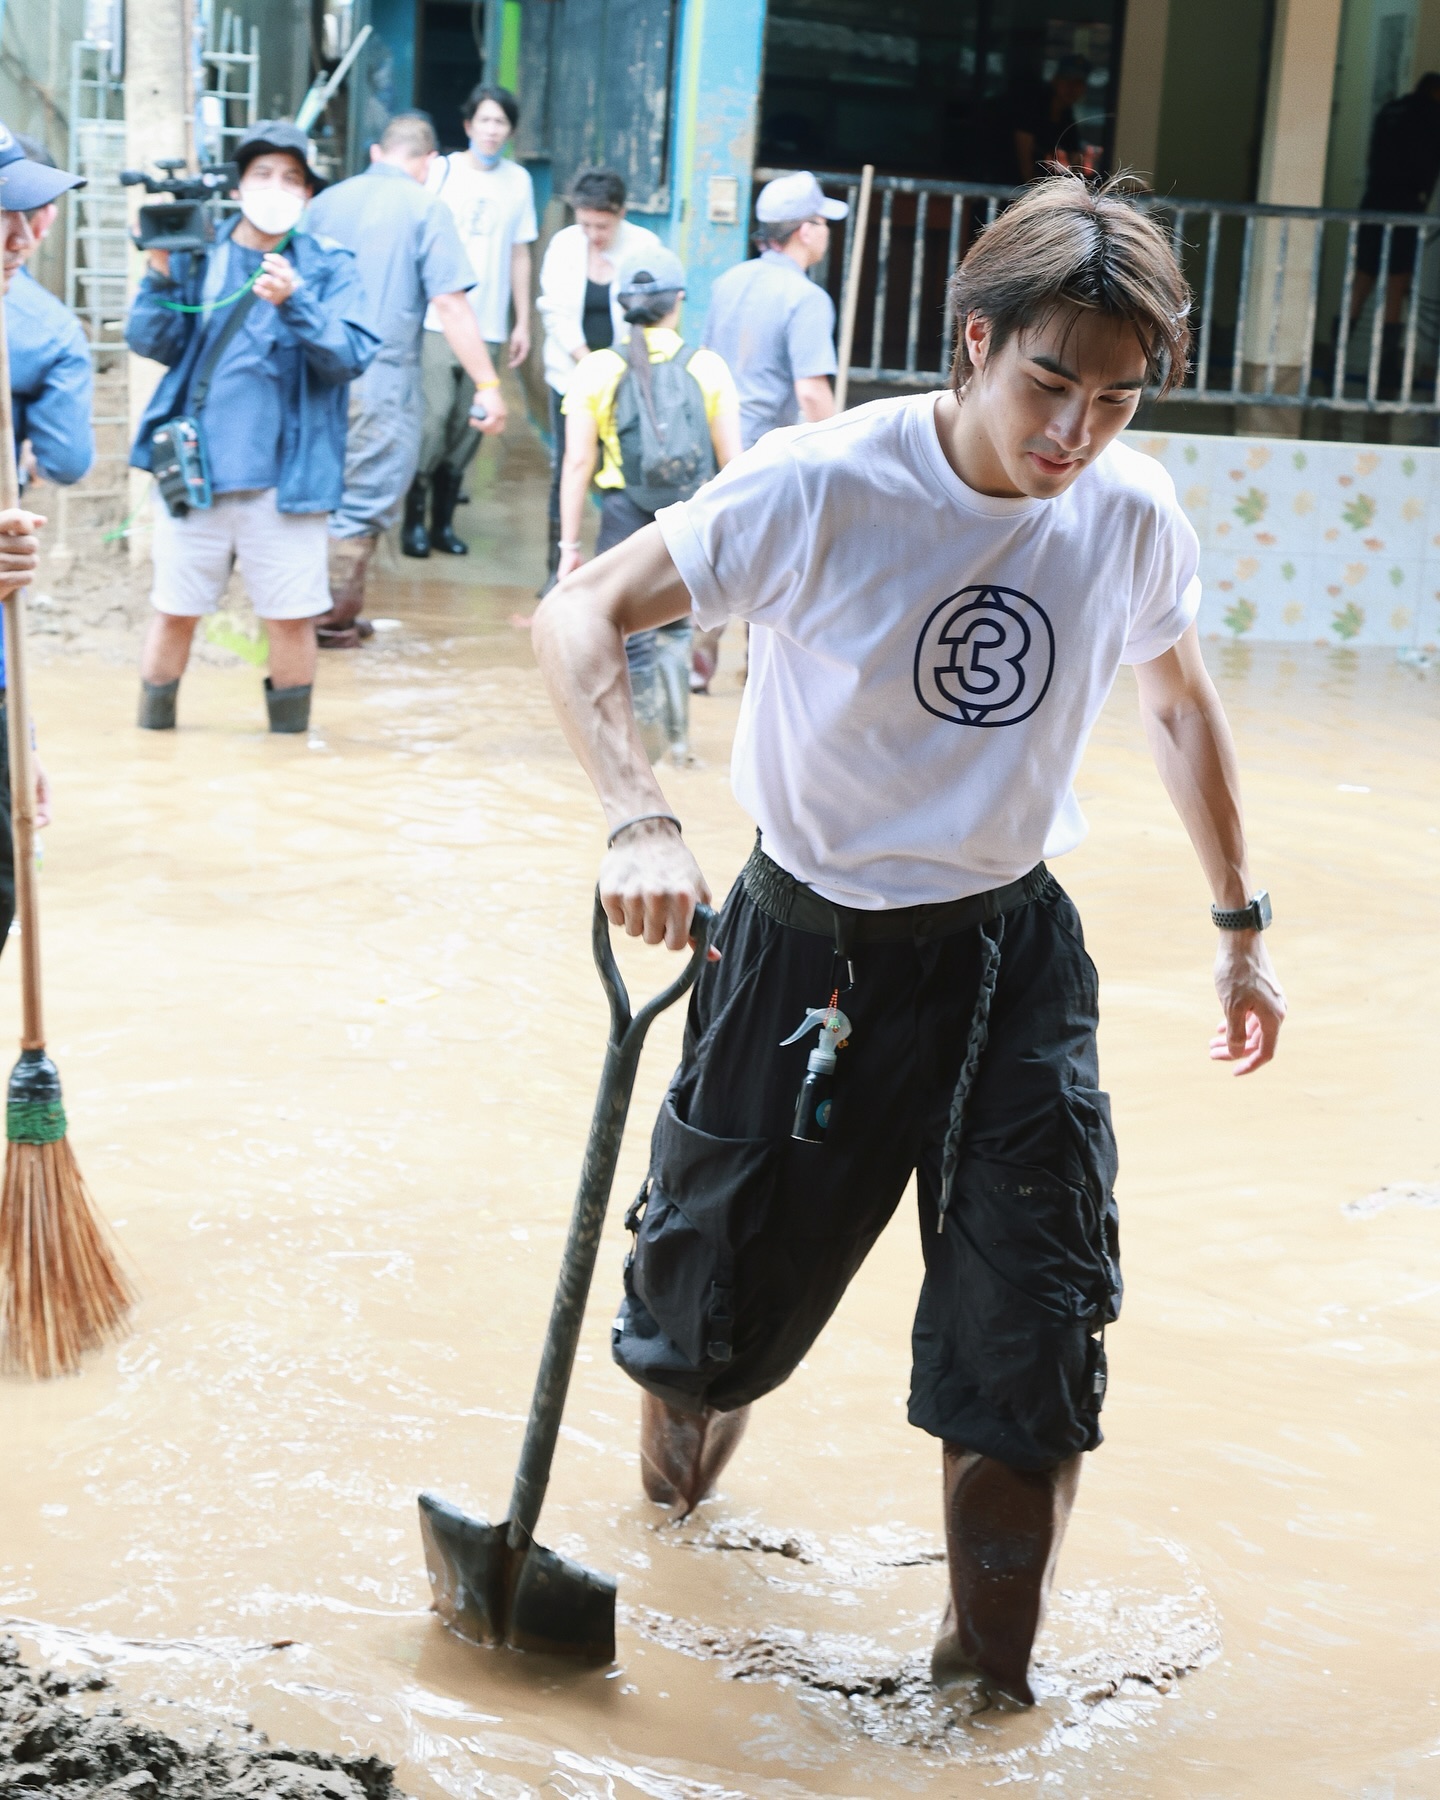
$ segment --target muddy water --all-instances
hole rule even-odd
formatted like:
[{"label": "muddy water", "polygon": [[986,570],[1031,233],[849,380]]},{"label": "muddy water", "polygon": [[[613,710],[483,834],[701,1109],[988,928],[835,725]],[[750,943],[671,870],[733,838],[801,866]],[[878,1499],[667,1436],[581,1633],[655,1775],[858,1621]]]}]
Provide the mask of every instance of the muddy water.
[{"label": "muddy water", "polygon": [[[402,621],[365,654],[328,660],[310,741],[267,740],[254,671],[198,668],[174,738],[136,735],[129,673],[81,664],[38,671],[42,740],[60,798],[43,868],[51,1029],[82,1164],[144,1279],[135,1336],[66,1385],[0,1384],[0,1614],[56,1658],[99,1662],[171,1728],[233,1714],[302,1743],[379,1751],[421,1795],[954,1796],[1019,1782],[1076,1797],[1440,1794],[1440,1632],[1436,1625],[1440,1260],[1435,1084],[1438,681],[1378,659],[1307,650],[1221,666],[1247,765],[1252,827],[1280,920],[1273,942],[1295,1005],[1281,1064],[1248,1083],[1208,1066],[1210,933],[1200,879],[1145,758],[1126,681],[1103,717],[1081,779],[1094,836],[1060,871],[1080,902],[1104,981],[1103,1065],[1120,1128],[1128,1298],[1111,1347],[1108,1443],[1087,1465],[1030,1717],[978,1713],[928,1697],[922,1664],[941,1602],[937,1452],[902,1416],[919,1248],[904,1207],[804,1368],[757,1416],[721,1494],[678,1531],[638,1497],[634,1394],[606,1353],[623,1236],[615,1209],[541,1537],[621,1575],[621,1656],[613,1671],[581,1674],[460,1647],[429,1616],[413,1498],[426,1485],[494,1517],[506,1496],[602,1048],[603,1008],[586,949],[598,817],[548,715],[524,638],[503,624],[528,594],[392,575],[378,610]],[[696,704],[701,767],[665,781],[719,892],[749,848],[722,769],[738,692]],[[651,1040],[618,1187],[628,1198],[679,1032],[671,1017]],[[662,979],[662,955],[627,948],[623,966],[640,992]],[[14,1034],[16,963],[0,963],[0,1037]],[[1345,1205],[1405,1181],[1421,1187],[1350,1215]]]}]

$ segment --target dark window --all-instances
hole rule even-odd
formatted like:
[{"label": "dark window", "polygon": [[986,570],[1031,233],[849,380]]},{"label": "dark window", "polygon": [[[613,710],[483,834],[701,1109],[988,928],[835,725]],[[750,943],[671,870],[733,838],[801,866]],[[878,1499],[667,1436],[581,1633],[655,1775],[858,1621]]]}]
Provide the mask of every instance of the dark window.
[{"label": "dark window", "polygon": [[[1001,182],[1019,181],[1016,130],[1035,140],[1041,157],[1061,150],[1073,165],[1105,166],[1111,147],[1123,0],[955,0],[941,8],[929,0],[898,0],[879,9],[868,0],[771,0],[767,20],[759,161],[769,166],[851,171],[872,160],[882,172]],[[1077,56],[1089,66],[1076,91],[1057,95],[1054,82]]]}]

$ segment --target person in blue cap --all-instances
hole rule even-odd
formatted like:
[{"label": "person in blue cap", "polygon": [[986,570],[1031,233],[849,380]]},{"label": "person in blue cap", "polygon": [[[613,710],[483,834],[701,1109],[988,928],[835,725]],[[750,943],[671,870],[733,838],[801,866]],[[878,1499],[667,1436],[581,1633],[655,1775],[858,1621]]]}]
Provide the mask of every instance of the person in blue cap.
[{"label": "person in blue cap", "polygon": [[289,121],[263,121],[249,129],[235,147],[240,210],[218,226],[213,244],[203,252],[153,250],[125,327],[127,347],[168,367],[141,419],[130,457],[132,467],[155,469],[157,429],[177,419],[197,420],[208,466],[209,501],[172,514],[160,494],[154,507],[152,619],[142,654],[141,728],[174,729],[178,688],[198,620],[216,609],[237,562],[270,644],[265,697],[271,732],[301,733],[308,729],[317,647],[314,619],[330,611],[327,517],[341,502],[344,485],[349,384],[369,366],[379,348],[352,252],[300,229],[305,207],[323,182],[311,166],[306,133]]},{"label": "person in blue cap", "polygon": [[6,206],[4,226],[6,325],[15,442],[21,453],[21,490],[36,476],[61,485],[72,485],[87,474],[94,460],[92,363],[81,324],[63,303],[30,275],[26,265],[56,221],[59,198],[84,180],[57,168],[45,146],[21,133],[13,139],[23,155],[9,167],[36,169],[36,177],[22,176],[23,198],[38,192],[52,196],[29,209]]}]

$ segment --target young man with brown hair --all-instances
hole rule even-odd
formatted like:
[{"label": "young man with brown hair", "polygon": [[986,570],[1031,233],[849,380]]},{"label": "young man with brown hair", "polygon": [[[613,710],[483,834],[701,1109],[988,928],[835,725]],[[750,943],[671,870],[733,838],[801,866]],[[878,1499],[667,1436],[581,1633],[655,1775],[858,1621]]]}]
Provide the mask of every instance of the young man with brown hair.
[{"label": "young man with brown hair", "polygon": [[649,769],[627,702],[624,637],[693,611],[703,627],[731,614],[752,621],[751,665],[734,752],[734,789],[761,829],[691,1003],[682,1061],[657,1122],[614,1339],[615,1358],[642,1386],[643,1479],[651,1498],[688,1510],[708,1491],[740,1438],[748,1406],[795,1370],[915,1174],[926,1272],[914,1326],[910,1421],[942,1440],[950,1607],[933,1663],[937,1682],[977,1673],[992,1690],[1029,1704],[1028,1661],[1084,1452],[1097,1447],[1106,1368],[1101,1334],[1120,1307],[1114,1139],[1096,1060],[1097,982],[1074,906],[1044,866],[1086,832],[1071,786],[1089,733],[1122,662],[1135,666],[1145,731],[1214,894],[1221,1025],[1210,1054],[1247,1074],[1271,1058],[1285,1006],[1261,935],[1270,907],[1250,884],[1233,740],[1198,648],[1197,542],[1161,466],[1116,441],[1146,386],[1178,382],[1188,353],[1188,292],[1165,236],[1119,192],[1062,175],[1036,185],[983,234],[952,279],[960,337],[950,390],[887,401],[768,436],[696,495],[562,583],[536,615],[535,642],[566,732],[601,796],[611,834],[599,886],[611,921],[678,951],[708,888]]}]

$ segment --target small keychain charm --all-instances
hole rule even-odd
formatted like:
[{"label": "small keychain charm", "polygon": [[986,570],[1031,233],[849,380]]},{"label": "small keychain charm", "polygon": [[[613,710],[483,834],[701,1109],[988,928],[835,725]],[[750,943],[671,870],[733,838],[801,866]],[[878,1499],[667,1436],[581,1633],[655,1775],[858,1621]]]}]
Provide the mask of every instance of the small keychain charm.
[{"label": "small keychain charm", "polygon": [[784,1041],[782,1047],[798,1042],[818,1026],[820,1034],[818,1046],[809,1054],[806,1075],[797,1100],[792,1137],[803,1142],[819,1143],[824,1141],[832,1113],[837,1049],[850,1037],[851,1023],[836,1005],[837,993],[826,1007],[809,1009],[800,1027]]}]

